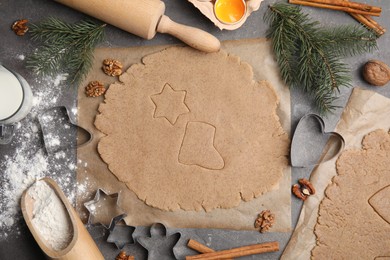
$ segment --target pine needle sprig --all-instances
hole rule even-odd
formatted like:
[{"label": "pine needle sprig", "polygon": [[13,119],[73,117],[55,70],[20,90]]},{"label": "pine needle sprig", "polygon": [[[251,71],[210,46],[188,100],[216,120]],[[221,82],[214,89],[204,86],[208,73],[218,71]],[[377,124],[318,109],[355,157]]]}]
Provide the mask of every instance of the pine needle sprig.
[{"label": "pine needle sprig", "polygon": [[350,70],[347,65],[341,61],[342,57],[359,54],[376,49],[376,41],[377,37],[373,31],[368,31],[364,27],[350,26],[341,26],[330,29],[321,28],[319,22],[311,20],[307,14],[302,13],[300,7],[281,3],[277,3],[269,7],[264,17],[264,19],[270,26],[267,32],[267,38],[272,38],[272,48],[279,66],[282,78],[289,87],[301,88],[313,101],[320,114],[325,114],[332,111],[338,107],[332,104],[337,98],[341,87],[347,87],[351,86],[351,81]]},{"label": "pine needle sprig", "polygon": [[358,55],[366,52],[370,52],[377,49],[377,45],[376,41],[378,37],[376,33],[371,29],[367,28],[366,30],[360,26],[343,25],[338,27],[327,29],[322,31],[324,44],[326,48],[331,48],[335,52],[344,57]]},{"label": "pine needle sprig", "polygon": [[30,33],[32,39],[43,43],[32,55],[27,58],[27,67],[41,75],[54,76],[59,73],[68,73],[70,82],[75,83],[80,82],[86,75],[92,66],[94,49],[104,38],[104,30],[105,24],[97,24],[90,20],[86,20],[72,24],[64,22],[56,18],[51,17],[40,23],[30,25]]}]

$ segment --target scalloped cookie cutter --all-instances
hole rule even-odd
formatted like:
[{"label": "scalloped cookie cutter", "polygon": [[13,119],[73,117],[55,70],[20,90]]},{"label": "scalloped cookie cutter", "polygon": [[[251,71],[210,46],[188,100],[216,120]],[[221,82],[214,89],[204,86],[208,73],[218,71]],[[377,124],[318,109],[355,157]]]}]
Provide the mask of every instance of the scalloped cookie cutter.
[{"label": "scalloped cookie cutter", "polygon": [[[292,139],[290,157],[292,167],[299,167],[303,168],[317,165],[330,160],[338,156],[344,148],[345,144],[344,138],[338,132],[326,132],[325,123],[321,116],[314,114],[307,114],[300,119],[298,123]],[[317,150],[321,142],[325,149]],[[337,139],[333,142],[327,142],[331,138]],[[315,134],[312,129],[316,127],[318,130]]]},{"label": "scalloped cookie cutter", "polygon": [[[87,144],[92,140],[92,133],[85,129],[77,125],[74,119],[72,119],[69,109],[65,106],[56,106],[48,109],[44,111],[38,116],[38,120],[41,127],[45,148],[48,153],[55,153],[60,151],[69,149],[74,148],[78,148]],[[76,140],[73,138],[76,136]]]}]

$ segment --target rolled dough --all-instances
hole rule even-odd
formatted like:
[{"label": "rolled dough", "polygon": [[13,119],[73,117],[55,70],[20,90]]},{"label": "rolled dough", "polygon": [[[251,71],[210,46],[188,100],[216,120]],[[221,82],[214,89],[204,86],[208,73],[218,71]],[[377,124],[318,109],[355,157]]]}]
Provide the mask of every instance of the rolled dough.
[{"label": "rolled dough", "polygon": [[315,229],[315,234],[317,238],[317,244],[312,251],[312,259],[383,259],[390,256],[390,138],[390,133],[383,130],[376,130],[366,135],[363,140],[361,150],[354,149],[343,152],[337,162],[337,174],[326,190],[325,197],[320,205],[319,215]]},{"label": "rolled dough", "polygon": [[241,200],[248,201],[276,187],[288,162],[289,140],[279,121],[276,111],[278,104],[278,98],[268,82],[254,82],[252,68],[237,57],[222,51],[208,55],[186,47],[173,47],[145,57],[142,64],[136,64],[120,77],[120,81],[111,85],[105,95],[105,102],[99,106],[100,114],[96,117],[95,126],[106,135],[99,142],[98,151],[112,173],[148,205],[165,210],[204,210],[209,211],[216,208],[230,208],[238,205]]}]

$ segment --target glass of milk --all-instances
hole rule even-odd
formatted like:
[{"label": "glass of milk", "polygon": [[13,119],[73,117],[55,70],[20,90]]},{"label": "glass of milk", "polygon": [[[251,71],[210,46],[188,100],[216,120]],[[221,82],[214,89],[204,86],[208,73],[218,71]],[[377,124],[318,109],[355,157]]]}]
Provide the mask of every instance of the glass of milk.
[{"label": "glass of milk", "polygon": [[31,89],[29,85],[23,77],[16,73],[6,68],[0,64],[0,144],[7,144],[11,142],[14,130],[14,124],[25,118],[31,109],[33,97]]}]

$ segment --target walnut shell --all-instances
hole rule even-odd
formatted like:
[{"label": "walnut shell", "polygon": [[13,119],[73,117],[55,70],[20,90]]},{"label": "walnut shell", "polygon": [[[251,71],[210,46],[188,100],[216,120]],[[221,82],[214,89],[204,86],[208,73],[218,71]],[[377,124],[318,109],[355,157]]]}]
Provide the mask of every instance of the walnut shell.
[{"label": "walnut shell", "polygon": [[390,69],[387,64],[384,63],[378,60],[370,60],[364,65],[363,72],[363,76],[366,81],[370,84],[376,86],[382,86],[386,84],[387,84],[390,79]]}]

